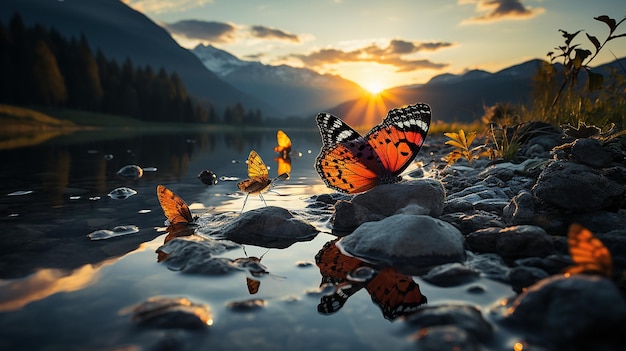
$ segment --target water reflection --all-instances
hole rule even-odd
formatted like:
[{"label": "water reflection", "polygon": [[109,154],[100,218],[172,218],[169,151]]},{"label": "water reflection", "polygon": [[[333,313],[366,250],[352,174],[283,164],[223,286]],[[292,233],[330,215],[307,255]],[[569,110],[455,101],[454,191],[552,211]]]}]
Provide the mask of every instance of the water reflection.
[{"label": "water reflection", "polygon": [[[422,295],[418,285],[412,277],[400,273],[393,267],[378,268],[355,257],[348,256],[342,253],[336,244],[339,239],[328,241],[314,258],[322,276],[321,287],[323,291],[328,291],[321,298],[318,307],[318,312],[322,314],[332,314],[340,310],[351,296],[363,288],[369,293],[373,302],[381,308],[384,318],[392,321],[398,318],[415,312],[419,306],[427,302],[426,296]],[[370,269],[362,269],[366,266]]]}]

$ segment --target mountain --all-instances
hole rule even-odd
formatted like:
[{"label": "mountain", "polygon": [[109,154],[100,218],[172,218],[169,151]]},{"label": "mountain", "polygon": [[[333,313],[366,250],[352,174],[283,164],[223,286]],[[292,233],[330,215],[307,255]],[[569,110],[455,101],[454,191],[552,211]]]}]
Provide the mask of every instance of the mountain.
[{"label": "mountain", "polygon": [[311,70],[283,65],[274,66],[252,61],[243,61],[227,52],[211,46],[198,45],[192,51],[204,64],[207,68],[216,74],[222,79],[240,90],[258,99],[266,102],[286,115],[301,116],[313,115],[320,111],[345,101],[355,99],[367,93],[358,84],[334,75],[321,75]]},{"label": "mountain", "polygon": [[166,31],[141,13],[134,10],[118,0],[2,0],[0,4],[0,19],[6,26],[14,14],[19,13],[26,25],[40,24],[46,27],[55,27],[62,35],[78,38],[83,32],[94,52],[100,47],[107,58],[117,60],[120,64],[129,57],[135,66],[149,65],[157,72],[162,66],[169,73],[176,72],[183,81],[188,92],[199,99],[212,103],[218,112],[239,102],[247,109],[260,109],[266,114],[278,113],[265,103],[233,87],[205,68],[195,55],[188,50],[179,46]]}]

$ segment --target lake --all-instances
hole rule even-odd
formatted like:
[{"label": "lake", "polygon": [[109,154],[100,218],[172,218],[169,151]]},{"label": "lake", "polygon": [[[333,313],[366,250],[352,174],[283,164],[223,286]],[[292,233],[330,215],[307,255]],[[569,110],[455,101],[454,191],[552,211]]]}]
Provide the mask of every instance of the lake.
[{"label": "lake", "polygon": [[[218,275],[180,273],[157,261],[157,250],[166,239],[165,218],[156,196],[156,185],[163,184],[185,200],[194,215],[205,217],[223,213],[240,214],[245,196],[237,188],[237,181],[247,178],[246,160],[250,150],[256,150],[269,168],[270,176],[277,176],[276,130],[240,131],[175,132],[160,134],[123,131],[107,132],[81,132],[68,135],[30,138],[45,140],[34,145],[1,150],[0,229],[0,349],[10,350],[228,350],[251,349],[346,350],[413,349],[416,329],[400,319],[389,320],[365,289],[353,291],[343,306],[333,313],[317,312],[323,293],[319,289],[322,278],[314,258],[326,243],[334,239],[326,216],[311,217],[310,223],[320,231],[315,238],[280,249],[245,245],[245,252],[239,247],[223,252],[223,257],[233,259],[249,256],[260,257],[271,274],[262,278],[258,292],[253,295],[249,292],[244,271]],[[268,205],[305,212],[311,196],[332,192],[318,177],[312,165],[321,145],[318,131],[286,131],[292,141],[291,176],[263,195]],[[213,314],[212,326],[198,330],[150,327],[132,321],[129,308],[152,297],[184,297],[195,303],[209,305]],[[469,303],[487,311],[504,297],[513,295],[510,286],[483,278],[468,285],[449,288],[436,287],[412,276],[430,305],[458,302]],[[95,241],[86,236],[97,230],[109,230],[122,225],[139,227],[138,233]],[[123,179],[116,172],[126,165],[137,165],[146,170],[140,179]],[[516,339],[503,331],[492,342],[493,349],[511,348]],[[114,199],[106,195],[118,187],[129,187],[138,193],[125,199]],[[208,187],[197,178],[204,169],[213,171],[221,181]],[[244,211],[265,206],[258,196],[250,195]],[[257,308],[233,308],[231,303],[251,300],[260,301]]]}]

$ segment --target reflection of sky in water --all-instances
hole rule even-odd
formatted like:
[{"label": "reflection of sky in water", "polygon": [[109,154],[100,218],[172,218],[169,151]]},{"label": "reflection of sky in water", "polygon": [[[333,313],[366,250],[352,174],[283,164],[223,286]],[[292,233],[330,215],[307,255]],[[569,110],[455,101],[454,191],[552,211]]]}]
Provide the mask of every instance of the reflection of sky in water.
[{"label": "reflection of sky in water", "polygon": [[[317,266],[298,267],[300,261],[315,262],[314,256],[332,237],[323,221],[312,222],[322,232],[314,240],[294,244],[286,249],[270,249],[261,262],[272,273],[258,278],[261,283],[259,292],[253,296],[248,293],[245,273],[240,272],[219,276],[184,274],[169,270],[157,261],[156,249],[162,245],[166,234],[161,230],[165,218],[156,199],[156,184],[165,184],[188,203],[194,215],[209,216],[214,212],[240,212],[244,197],[237,189],[237,181],[222,181],[212,186],[203,185],[196,176],[206,168],[218,175],[247,179],[246,159],[250,149],[255,149],[270,168],[270,177],[276,177],[275,130],[251,136],[214,134],[145,136],[112,141],[67,143],[59,141],[26,149],[0,152],[8,160],[29,160],[24,168],[3,170],[7,181],[0,185],[3,194],[32,189],[33,193],[1,199],[8,213],[20,213],[9,223],[0,221],[0,230],[6,232],[16,225],[33,240],[39,240],[43,247],[33,255],[31,246],[14,244],[12,254],[21,257],[20,262],[32,259],[40,269],[23,278],[0,280],[0,339],[12,346],[24,349],[62,349],[69,344],[81,349],[103,349],[123,345],[139,345],[150,348],[164,338],[173,338],[187,349],[276,349],[277,344],[287,349],[396,349],[408,346],[407,336],[415,331],[402,324],[388,322],[365,290],[356,292],[336,314],[324,316],[316,312],[321,295],[312,293],[320,286],[321,276]],[[186,297],[195,302],[209,304],[213,309],[215,321],[209,332],[162,331],[154,329],[138,329],[119,311],[156,295]],[[313,164],[319,149],[319,135],[315,132],[290,133],[293,145],[291,177],[263,195],[268,204],[289,209],[303,209],[312,194],[330,193],[316,174]],[[486,307],[511,294],[509,286],[486,280],[476,282],[487,290],[483,293],[469,293],[466,286],[454,288],[437,288],[415,278],[430,305],[459,301]],[[111,229],[119,225],[138,225],[140,233],[96,242],[91,241],[85,236],[96,229]],[[122,180],[114,175],[126,163],[158,168],[156,172],[146,172],[139,180]],[[229,302],[245,300],[259,297],[268,301],[264,309],[248,312],[234,312],[225,307]],[[139,193],[125,200],[108,199],[106,193],[121,185],[134,189]],[[264,206],[259,196],[250,195],[245,211]],[[259,257],[266,252],[265,248],[246,245],[247,255]],[[235,249],[220,255],[232,259],[245,257],[243,250]],[[110,161],[103,160],[105,153],[115,155]],[[96,259],[106,254],[120,258]],[[80,252],[68,252],[67,246]],[[101,200],[88,200],[99,195]]]}]

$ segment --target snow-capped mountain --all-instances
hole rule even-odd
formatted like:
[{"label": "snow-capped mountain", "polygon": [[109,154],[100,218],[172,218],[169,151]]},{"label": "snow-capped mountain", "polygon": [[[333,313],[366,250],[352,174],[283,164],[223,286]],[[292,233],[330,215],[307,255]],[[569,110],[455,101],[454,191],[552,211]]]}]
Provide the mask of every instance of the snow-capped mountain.
[{"label": "snow-capped mountain", "polygon": [[208,69],[230,84],[242,91],[269,104],[286,116],[304,116],[314,114],[345,101],[355,99],[365,93],[359,85],[353,82],[334,75],[322,75],[308,69],[292,67],[285,65],[273,66],[254,61],[244,61],[225,51],[216,48],[210,45],[198,45],[192,51]]}]

